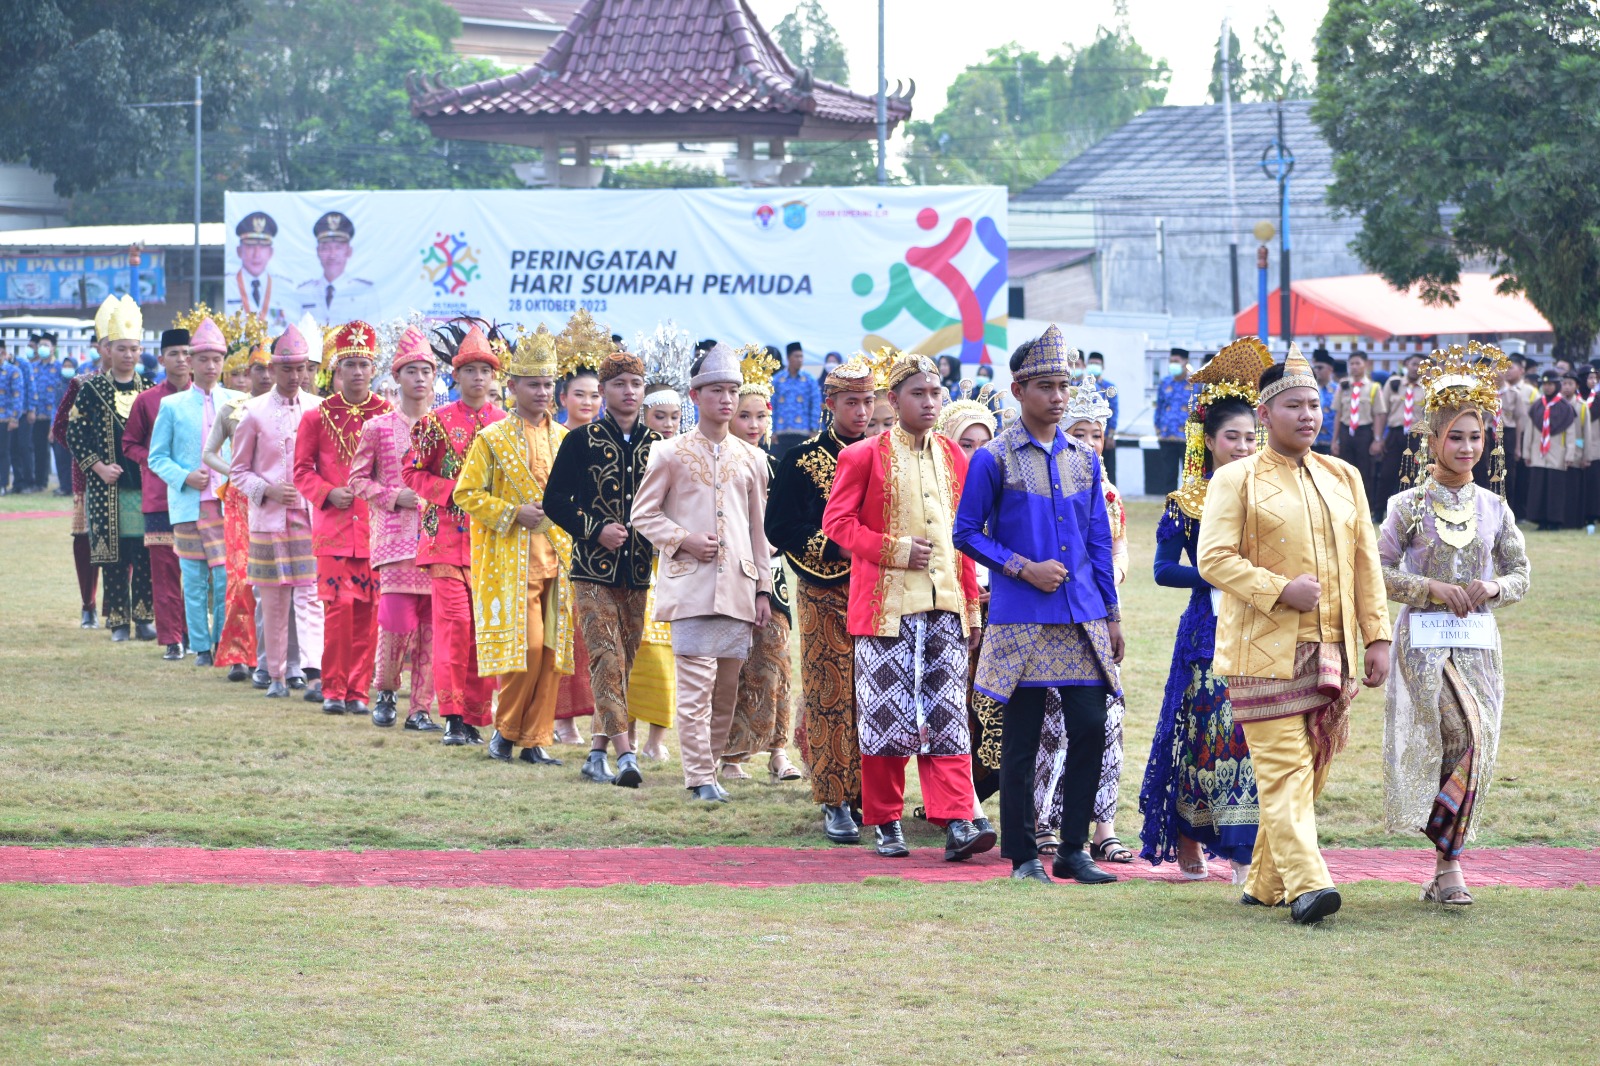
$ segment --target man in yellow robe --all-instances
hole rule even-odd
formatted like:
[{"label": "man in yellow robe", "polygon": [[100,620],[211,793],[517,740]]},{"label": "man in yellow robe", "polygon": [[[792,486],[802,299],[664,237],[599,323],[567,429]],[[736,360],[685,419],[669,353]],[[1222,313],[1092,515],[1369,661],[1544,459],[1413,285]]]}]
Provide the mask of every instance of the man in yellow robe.
[{"label": "man in yellow robe", "polygon": [[555,352],[553,339],[541,324],[536,333],[522,339],[508,359],[508,384],[514,400],[512,416],[484,428],[472,441],[454,491],[454,502],[470,516],[471,568],[479,675],[503,676],[495,711],[495,730],[487,745],[490,758],[511,762],[515,746],[523,747],[520,760],[539,765],[561,765],[546,749],[552,742],[559,674],[573,674],[572,597],[569,582],[572,539],[544,515],[543,497],[552,464],[566,431],[549,414],[554,390]]},{"label": "man in yellow robe", "polygon": [[1312,452],[1323,418],[1317,381],[1298,348],[1292,346],[1285,362],[1262,371],[1259,413],[1269,447],[1216,471],[1207,493],[1198,548],[1199,575],[1223,594],[1218,616],[1213,670],[1227,676],[1234,721],[1242,723],[1256,773],[1260,807],[1260,826],[1241,903],[1251,905],[1289,904],[1295,922],[1312,925],[1338,910],[1341,902],[1318,847],[1314,806],[1332,759],[1348,738],[1348,708],[1358,689],[1356,663],[1363,663],[1366,687],[1383,687],[1389,670],[1390,622],[1375,535],[1362,476],[1348,461]]}]

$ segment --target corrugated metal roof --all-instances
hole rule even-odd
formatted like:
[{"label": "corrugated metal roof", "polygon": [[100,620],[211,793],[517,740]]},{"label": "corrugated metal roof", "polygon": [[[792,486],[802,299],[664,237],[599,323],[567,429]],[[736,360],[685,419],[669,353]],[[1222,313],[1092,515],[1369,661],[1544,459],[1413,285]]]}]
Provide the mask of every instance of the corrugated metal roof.
[{"label": "corrugated metal roof", "polygon": [[[1214,208],[1227,203],[1226,149],[1223,106],[1211,105],[1154,108],[1139,115],[1067,163],[1045,179],[1014,197],[1019,203],[1068,199],[1106,204],[1134,201],[1168,205],[1175,211],[1190,207]],[[1278,103],[1233,104],[1233,136],[1237,193],[1240,204],[1277,204],[1277,182],[1266,177],[1260,166],[1263,151],[1277,135]],[[1292,204],[1323,203],[1325,188],[1332,182],[1332,151],[1309,116],[1311,100],[1284,102],[1284,139],[1296,162],[1289,187]]]},{"label": "corrugated metal roof", "polygon": [[1008,278],[1012,280],[1024,279],[1037,274],[1070,266],[1086,261],[1096,254],[1093,248],[1013,248],[1008,249]]},{"label": "corrugated metal roof", "polygon": [[[743,0],[587,0],[538,64],[517,74],[451,89],[423,90],[413,98],[413,110],[419,117],[516,115],[655,114],[706,112],[804,113],[836,121],[874,123],[875,99],[823,81],[804,83],[800,72],[773,42]],[[910,116],[910,102],[890,97],[888,109],[891,124]]]},{"label": "corrugated metal roof", "polygon": [[565,26],[581,6],[581,0],[445,0],[463,19],[485,20],[497,23],[523,23],[532,28],[553,30]]},{"label": "corrugated metal roof", "polygon": [[[94,249],[125,250],[134,243],[146,248],[191,248],[195,239],[193,223],[152,223],[140,224],[64,227],[23,230],[0,230],[0,248],[11,250],[52,249]],[[226,239],[225,223],[211,222],[200,225],[200,242],[203,247],[221,247]]]}]

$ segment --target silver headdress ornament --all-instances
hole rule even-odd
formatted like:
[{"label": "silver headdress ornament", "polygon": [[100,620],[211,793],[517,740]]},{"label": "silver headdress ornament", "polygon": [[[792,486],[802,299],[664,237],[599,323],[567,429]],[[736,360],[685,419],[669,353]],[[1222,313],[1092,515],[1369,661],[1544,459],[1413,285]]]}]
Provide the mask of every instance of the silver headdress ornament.
[{"label": "silver headdress ornament", "polygon": [[695,356],[694,341],[690,333],[669,319],[658,324],[652,332],[639,331],[635,336],[634,350],[644,362],[646,389],[663,384],[668,388],[649,392],[643,400],[643,406],[675,405],[680,408],[680,426],[685,429],[694,424],[696,409],[686,400],[690,379],[690,367]]},{"label": "silver headdress ornament", "polygon": [[1089,421],[1100,423],[1103,427],[1109,420],[1112,413],[1109,399],[1116,394],[1113,386],[1101,391],[1092,380],[1085,378],[1082,383],[1071,386],[1071,395],[1060,424],[1066,428],[1080,422]]},{"label": "silver headdress ornament", "polygon": [[374,383],[392,373],[393,360],[401,337],[408,327],[414,327],[426,336],[429,319],[420,311],[412,308],[406,316],[373,323],[376,340],[376,355],[374,373]]}]

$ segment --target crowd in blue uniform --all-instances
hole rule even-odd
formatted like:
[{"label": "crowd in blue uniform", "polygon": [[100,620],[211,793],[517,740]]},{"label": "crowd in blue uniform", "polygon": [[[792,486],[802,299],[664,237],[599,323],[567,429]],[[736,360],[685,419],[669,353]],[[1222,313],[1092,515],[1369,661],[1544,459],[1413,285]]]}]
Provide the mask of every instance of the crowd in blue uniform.
[{"label": "crowd in blue uniform", "polygon": [[61,478],[61,472],[70,469],[70,458],[56,454],[49,437],[51,422],[69,381],[76,371],[76,363],[57,357],[56,335],[48,332],[30,333],[26,347],[14,353],[7,348],[0,356],[0,494],[40,492],[49,489],[53,459],[63,486],[57,489],[58,494],[70,495],[70,478]]}]

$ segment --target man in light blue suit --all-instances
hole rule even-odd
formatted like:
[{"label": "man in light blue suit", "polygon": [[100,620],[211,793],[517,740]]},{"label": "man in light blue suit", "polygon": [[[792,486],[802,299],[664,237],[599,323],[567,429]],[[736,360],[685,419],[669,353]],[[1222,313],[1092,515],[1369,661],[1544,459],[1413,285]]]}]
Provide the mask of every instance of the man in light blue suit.
[{"label": "man in light blue suit", "polygon": [[209,317],[195,329],[191,341],[192,388],[163,398],[152,431],[148,460],[150,468],[165,484],[175,549],[180,561],[189,646],[196,654],[196,666],[212,666],[214,649],[224,621],[226,579],[222,507],[219,493],[224,477],[202,464],[201,453],[217,413],[241,395],[219,386],[226,345],[222,332]]}]

